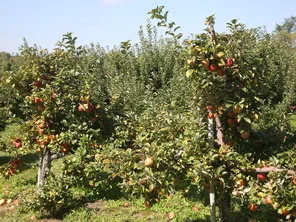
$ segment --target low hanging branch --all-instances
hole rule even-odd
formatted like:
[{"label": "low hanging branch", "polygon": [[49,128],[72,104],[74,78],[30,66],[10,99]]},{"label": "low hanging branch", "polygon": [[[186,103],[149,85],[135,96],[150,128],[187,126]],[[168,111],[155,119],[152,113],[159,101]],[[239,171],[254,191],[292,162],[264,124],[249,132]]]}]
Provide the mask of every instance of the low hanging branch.
[{"label": "low hanging branch", "polygon": [[295,170],[287,169],[280,168],[276,167],[270,167],[266,168],[259,168],[251,169],[251,171],[258,173],[262,173],[277,172],[285,172],[287,174],[292,175],[296,175],[296,171]]}]

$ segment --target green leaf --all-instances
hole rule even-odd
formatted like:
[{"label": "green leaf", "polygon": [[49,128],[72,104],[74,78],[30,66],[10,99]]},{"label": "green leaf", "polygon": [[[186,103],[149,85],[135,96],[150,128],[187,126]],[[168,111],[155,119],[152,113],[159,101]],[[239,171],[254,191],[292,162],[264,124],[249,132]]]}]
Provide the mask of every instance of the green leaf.
[{"label": "green leaf", "polygon": [[194,73],[194,70],[192,69],[190,69],[186,71],[186,77],[190,78],[189,77]]}]

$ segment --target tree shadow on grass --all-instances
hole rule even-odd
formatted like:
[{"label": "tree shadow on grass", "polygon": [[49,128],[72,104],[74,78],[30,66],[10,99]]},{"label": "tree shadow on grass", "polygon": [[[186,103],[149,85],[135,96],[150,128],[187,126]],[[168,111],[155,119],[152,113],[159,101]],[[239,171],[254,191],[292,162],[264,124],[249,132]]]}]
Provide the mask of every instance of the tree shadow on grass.
[{"label": "tree shadow on grass", "polygon": [[[39,155],[37,154],[30,153],[19,157],[21,160],[20,171],[28,169],[32,167],[32,164],[36,164],[37,163],[39,159]],[[5,164],[9,163],[10,159],[11,161],[11,156],[7,155],[1,155],[0,158],[0,166],[4,165]]]}]

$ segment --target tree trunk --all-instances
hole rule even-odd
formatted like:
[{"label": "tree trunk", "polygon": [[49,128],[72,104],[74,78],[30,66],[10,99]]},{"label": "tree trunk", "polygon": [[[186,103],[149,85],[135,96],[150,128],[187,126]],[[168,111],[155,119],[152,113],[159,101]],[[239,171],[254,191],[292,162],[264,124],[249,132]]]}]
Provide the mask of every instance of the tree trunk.
[{"label": "tree trunk", "polygon": [[231,198],[229,193],[227,192],[225,192],[221,194],[220,195],[218,204],[219,208],[219,215],[220,219],[219,222],[231,222]]},{"label": "tree trunk", "polygon": [[[213,181],[210,184],[210,191],[209,195],[210,199],[210,206],[211,218],[211,222],[215,222],[216,220],[216,213],[215,192],[215,185]],[[214,123],[213,119],[209,118],[208,119],[208,131],[209,145],[212,149],[214,146]],[[208,112],[211,113],[211,111]]]},{"label": "tree trunk", "polygon": [[49,170],[50,172],[51,164],[51,153],[50,149],[46,148],[41,154],[40,157],[38,169],[38,179],[37,183],[38,191],[39,193],[41,190],[42,185],[44,185],[46,177],[47,177]]},{"label": "tree trunk", "polygon": [[216,222],[216,211],[215,196],[215,186],[213,182],[210,185],[210,208],[211,218],[211,222]]}]

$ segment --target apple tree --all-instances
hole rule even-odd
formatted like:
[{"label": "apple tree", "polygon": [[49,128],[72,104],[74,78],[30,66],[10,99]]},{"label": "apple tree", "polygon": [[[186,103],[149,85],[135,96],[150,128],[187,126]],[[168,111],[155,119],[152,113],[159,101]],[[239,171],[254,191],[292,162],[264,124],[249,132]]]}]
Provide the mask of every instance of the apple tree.
[{"label": "apple tree", "polygon": [[[196,35],[194,39],[184,40],[187,47],[185,67],[186,71],[186,76],[192,80],[192,86],[197,93],[195,100],[199,116],[204,123],[208,122],[208,132],[207,143],[205,147],[199,147],[202,151],[203,158],[197,160],[195,171],[199,172],[200,178],[205,187],[209,190],[211,199],[212,221],[215,221],[215,195],[220,209],[220,221],[230,221],[231,216],[230,207],[231,202],[230,193],[234,190],[235,195],[240,192],[243,196],[248,194],[252,197],[254,191],[258,186],[256,173],[268,172],[272,171],[271,175],[280,175],[280,172],[287,172],[284,167],[293,167],[293,158],[289,158],[289,164],[276,164],[266,170],[259,168],[265,166],[255,154],[260,152],[254,149],[259,144],[266,152],[269,146],[262,147],[264,139],[258,137],[260,133],[259,122],[263,113],[263,107],[266,94],[269,90],[270,85],[266,84],[267,77],[272,70],[268,70],[265,61],[256,50],[260,51],[268,42],[268,38],[261,40],[257,29],[248,30],[235,19],[227,23],[230,33],[216,33],[214,29],[214,15],[206,19],[207,28],[205,33]],[[167,21],[167,13],[162,12],[163,7],[158,7],[152,11],[152,17],[160,20],[159,25],[172,28]],[[280,132],[276,140],[283,144],[288,131],[285,125],[281,124],[281,126],[275,127],[274,132]],[[285,211],[287,215],[296,206],[293,202],[285,203],[289,206]],[[295,171],[291,170],[284,174],[291,182]],[[256,203],[251,202],[249,206],[251,211],[257,211],[258,199]],[[289,145],[284,145],[288,153],[293,153]],[[294,188],[290,181],[286,191]],[[274,191],[274,195],[281,199],[281,195]],[[293,192],[288,192],[291,198],[295,197]],[[278,151],[282,148],[278,147],[274,149]],[[273,152],[267,152],[266,157]],[[170,33],[174,36],[174,32],[168,31]],[[274,187],[278,187],[274,181]],[[259,164],[255,164],[258,159]]]}]

